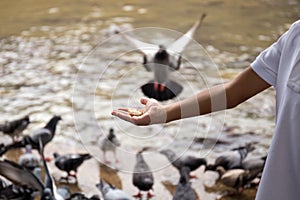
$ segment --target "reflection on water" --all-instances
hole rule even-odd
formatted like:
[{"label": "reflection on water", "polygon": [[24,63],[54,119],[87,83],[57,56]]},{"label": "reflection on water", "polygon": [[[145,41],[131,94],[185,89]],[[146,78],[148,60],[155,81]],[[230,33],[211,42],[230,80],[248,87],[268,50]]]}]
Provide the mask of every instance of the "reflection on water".
[{"label": "reflection on water", "polygon": [[[54,114],[60,114],[64,120],[59,126],[52,145],[46,149],[51,156],[51,149],[68,146],[68,151],[78,151],[82,139],[87,149],[99,160],[102,152],[94,145],[94,138],[107,133],[109,128],[113,126],[122,142],[122,148],[117,151],[121,158],[118,168],[127,173],[119,173],[124,189],[132,193],[137,192],[131,186],[131,170],[133,166],[135,152],[144,146],[150,146],[156,149],[171,147],[182,153],[189,146],[188,153],[207,157],[212,160],[220,152],[243,144],[250,141],[255,142],[257,148],[251,156],[262,156],[267,153],[274,126],[274,91],[270,89],[234,109],[220,113],[163,125],[144,127],[136,127],[111,117],[110,112],[115,107],[130,105],[139,106],[138,99],[142,94],[138,87],[153,76],[145,71],[141,65],[142,57],[134,51],[127,51],[131,47],[121,38],[113,35],[117,24],[123,30],[147,27],[161,27],[166,31],[132,31],[141,39],[155,43],[161,42],[168,43],[178,36],[179,32],[185,32],[203,12],[208,13],[203,25],[194,38],[203,45],[203,50],[196,44],[191,44],[185,53],[186,57],[183,69],[173,75],[186,86],[179,98],[187,97],[208,86],[229,80],[249,64],[260,51],[271,43],[287,29],[289,25],[299,17],[299,5],[297,0],[279,0],[273,1],[251,0],[247,1],[233,0],[207,0],[197,1],[193,0],[172,2],[172,10],[169,1],[156,2],[131,0],[126,2],[122,1],[91,1],[70,0],[55,2],[51,1],[23,0],[14,1],[2,0],[0,4],[0,21],[2,25],[0,32],[0,98],[1,122],[29,114],[32,122],[24,133],[24,135],[41,126]],[[158,184],[156,190],[164,194],[164,186],[158,182],[170,179],[177,181],[177,174],[162,156],[153,151],[145,155],[156,174]],[[214,199],[215,195],[204,192],[203,182],[207,182],[208,178],[204,176],[196,190],[202,199]],[[194,138],[209,137],[214,139],[218,137],[227,143],[214,146],[208,139],[205,144],[198,142],[192,144]],[[1,136],[1,142],[10,143],[9,137]],[[83,185],[88,185],[90,180],[82,177]],[[17,154],[13,152],[7,155],[15,160]],[[92,99],[87,98],[84,94],[92,95]],[[85,123],[75,124],[78,120]],[[207,52],[212,58],[207,58]],[[158,170],[163,166],[165,170]],[[171,198],[169,193],[165,196]],[[74,97],[77,101],[73,104]]]}]

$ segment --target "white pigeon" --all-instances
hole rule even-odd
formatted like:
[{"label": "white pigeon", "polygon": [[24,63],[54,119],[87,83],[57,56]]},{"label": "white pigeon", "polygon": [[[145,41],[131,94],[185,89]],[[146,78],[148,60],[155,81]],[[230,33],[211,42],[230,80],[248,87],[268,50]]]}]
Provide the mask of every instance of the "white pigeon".
[{"label": "white pigeon", "polygon": [[108,151],[112,151],[114,155],[115,161],[117,164],[119,161],[116,155],[116,148],[120,146],[120,142],[116,136],[113,128],[110,128],[109,133],[106,137],[100,137],[98,140],[98,144],[103,153],[103,159],[105,163],[109,164],[111,162],[107,159],[106,154]]},{"label": "white pigeon", "polygon": [[32,170],[36,168],[36,167],[40,167],[40,157],[36,154],[32,153],[32,146],[30,145],[26,145],[25,148],[25,153],[19,157],[18,162],[20,166],[25,167],[30,170]]}]

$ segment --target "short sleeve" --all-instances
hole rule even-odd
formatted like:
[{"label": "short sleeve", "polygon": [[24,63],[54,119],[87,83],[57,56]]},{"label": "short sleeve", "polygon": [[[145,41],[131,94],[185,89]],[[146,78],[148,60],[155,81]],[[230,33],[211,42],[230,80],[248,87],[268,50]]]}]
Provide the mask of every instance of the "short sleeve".
[{"label": "short sleeve", "polygon": [[276,87],[277,74],[280,63],[282,50],[284,47],[288,37],[293,28],[295,28],[295,24],[299,22],[296,22],[291,26],[289,30],[282,35],[278,40],[269,47],[262,52],[260,54],[251,65],[252,69],[262,78],[271,85],[275,87]]}]

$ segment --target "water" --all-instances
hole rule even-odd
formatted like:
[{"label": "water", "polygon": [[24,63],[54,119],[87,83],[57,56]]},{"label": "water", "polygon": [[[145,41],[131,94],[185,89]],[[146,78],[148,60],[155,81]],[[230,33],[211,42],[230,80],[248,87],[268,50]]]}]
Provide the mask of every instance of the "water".
[{"label": "water", "polygon": [[[29,114],[32,122],[23,134],[28,134],[35,129],[42,126],[55,114],[60,114],[64,120],[59,124],[53,143],[45,150],[49,157],[57,147],[64,152],[90,151],[98,160],[102,158],[100,150],[96,147],[95,138],[107,134],[110,127],[114,127],[123,145],[117,152],[121,162],[116,166],[120,171],[112,181],[117,185],[117,178],[129,194],[137,192],[131,184],[131,176],[135,153],[144,146],[151,146],[152,150],[144,155],[155,173],[156,180],[155,191],[167,199],[171,197],[159,181],[177,182],[177,174],[164,158],[155,151],[164,148],[174,148],[180,155],[184,152],[199,156],[206,156],[211,162],[219,152],[250,142],[255,143],[256,149],[250,156],[264,156],[268,151],[274,127],[274,89],[269,89],[234,109],[215,114],[168,124],[148,127],[136,127],[120,120],[113,118],[110,114],[111,110],[120,106],[132,105],[138,107],[138,99],[143,95],[138,87],[151,78],[152,74],[145,71],[141,64],[142,58],[137,52],[126,52],[130,48],[124,39],[113,35],[116,25],[123,30],[132,30],[135,35],[146,41],[156,43],[169,43],[179,35],[187,30],[203,12],[207,14],[203,25],[194,37],[204,48],[193,42],[185,52],[186,58],[181,70],[173,75],[184,85],[184,91],[178,98],[185,98],[206,87],[229,80],[247,66],[258,53],[278,38],[299,16],[299,1],[266,1],[253,0],[247,1],[229,0],[223,1],[195,0],[172,2],[172,10],[169,1],[154,2],[146,1],[92,1],[85,2],[77,0],[58,2],[27,0],[12,1],[2,0],[0,4],[0,22],[2,26],[0,33],[0,108],[1,112],[0,121],[11,120]],[[93,184],[99,181],[89,177],[89,173],[81,169],[79,188],[89,194],[98,193]],[[193,183],[201,199],[215,199],[215,194],[209,194],[204,191],[203,183],[211,182],[211,175],[202,175],[201,170],[197,172],[201,178]],[[193,143],[194,137],[199,138],[207,137],[212,138],[219,137],[227,143],[214,146],[214,142]],[[99,170],[95,159],[84,166],[99,176],[105,176],[105,172]],[[1,140],[8,144],[11,138],[1,135]],[[12,159],[17,159],[13,153],[7,156]],[[160,27],[149,29],[145,32],[144,27]],[[59,173],[53,167],[54,174]]]}]

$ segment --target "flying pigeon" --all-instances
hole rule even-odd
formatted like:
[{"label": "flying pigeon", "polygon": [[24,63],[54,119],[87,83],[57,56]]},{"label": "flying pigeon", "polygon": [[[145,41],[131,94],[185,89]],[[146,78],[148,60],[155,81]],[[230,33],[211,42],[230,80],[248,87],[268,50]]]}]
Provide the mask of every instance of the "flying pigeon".
[{"label": "flying pigeon", "polygon": [[196,200],[196,196],[195,193],[191,187],[190,178],[189,173],[190,175],[190,168],[186,166],[183,166],[180,170],[180,179],[176,187],[176,189],[173,196],[173,200]]},{"label": "flying pigeon", "polygon": [[53,139],[53,138],[55,134],[57,123],[62,119],[60,118],[62,117],[54,115],[50,120],[45,126],[45,127],[38,129],[30,134],[31,135],[26,136],[19,141],[18,142],[7,145],[0,145],[0,157],[10,149],[17,148],[25,147],[27,144],[31,145],[33,149],[35,149],[39,150],[39,139],[41,139],[43,146],[44,146]]},{"label": "flying pigeon", "polygon": [[150,198],[154,195],[150,193],[150,190],[153,189],[154,180],[153,175],[150,168],[146,162],[145,161],[142,154],[144,150],[143,148],[142,150],[137,153],[136,156],[136,162],[134,167],[133,176],[133,180],[132,178],[133,185],[139,189],[139,191],[137,195],[134,195],[134,197],[139,198],[143,197],[141,196],[143,195],[139,192],[142,191],[148,191],[147,195],[149,199]]},{"label": "flying pigeon", "polygon": [[26,116],[20,119],[15,120],[11,121],[7,121],[3,124],[0,124],[0,131],[12,137],[13,141],[15,142],[17,141],[19,136],[26,128],[30,123],[30,120],[28,115],[26,115]]},{"label": "flying pigeon", "polygon": [[112,151],[114,155],[115,159],[115,162],[118,163],[119,161],[116,156],[116,148],[120,146],[120,142],[116,136],[113,128],[110,128],[109,133],[107,136],[108,137],[100,137],[98,141],[99,146],[103,153],[103,159],[105,163],[109,164],[111,162],[107,160],[106,155],[107,151]]},{"label": "flying pigeon", "polygon": [[194,156],[188,155],[184,155],[180,157],[177,156],[174,151],[173,151],[169,149],[164,149],[166,150],[162,150],[159,152],[167,157],[167,158],[172,164],[175,167],[180,171],[182,167],[188,167],[190,171],[193,171],[203,165],[206,166],[207,164],[207,162],[205,158],[199,158]]},{"label": "flying pigeon", "polygon": [[182,36],[169,46],[149,44],[136,39],[129,35],[124,32],[116,32],[123,36],[127,40],[136,48],[143,54],[143,65],[147,71],[153,71],[154,75],[154,79],[145,84],[141,88],[142,92],[149,98],[153,98],[159,101],[165,101],[173,98],[179,95],[183,88],[180,84],[174,81],[170,80],[170,71],[180,70],[181,60],[181,54],[193,38],[193,36],[197,29],[201,26],[202,22],[206,15],[207,14],[203,14],[200,19],[196,21],[194,25]]},{"label": "flying pigeon", "polygon": [[[68,180],[69,175],[70,176],[73,176],[76,180],[77,178],[77,176],[76,175],[78,167],[83,164],[84,161],[89,159],[93,157],[89,154],[69,154],[61,155],[56,152],[52,154],[54,155],[55,161],[55,166],[61,170],[66,172],[68,173],[67,177],[63,178],[64,179]],[[75,174],[70,173],[72,172],[75,172]]]},{"label": "flying pigeon", "polygon": [[38,155],[32,153],[32,148],[30,144],[29,144],[25,146],[25,153],[19,157],[18,161],[19,165],[26,168],[30,170],[34,170],[35,168],[40,167],[40,159]]},{"label": "flying pigeon", "polygon": [[255,148],[251,145],[253,144],[246,144],[246,145],[241,147],[235,148],[230,151],[222,153],[221,155],[216,158],[215,163],[211,165],[211,164],[207,166],[205,170],[207,171],[208,170],[216,171],[216,169],[218,166],[222,166],[225,170],[231,169],[242,168],[242,163],[244,159],[245,159],[249,152],[253,151]]},{"label": "flying pigeon", "polygon": [[133,200],[132,197],[131,197],[123,191],[109,184],[102,180],[100,180],[100,181],[96,186],[101,192],[104,199],[105,200]]}]

